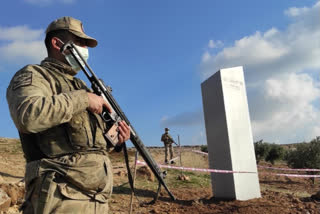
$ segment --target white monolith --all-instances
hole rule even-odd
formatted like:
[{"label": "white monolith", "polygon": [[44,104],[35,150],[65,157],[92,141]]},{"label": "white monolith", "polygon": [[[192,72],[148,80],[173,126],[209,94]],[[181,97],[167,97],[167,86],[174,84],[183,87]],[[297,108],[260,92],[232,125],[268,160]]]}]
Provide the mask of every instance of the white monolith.
[{"label": "white monolith", "polygon": [[261,197],[256,162],[248,105],[243,71],[243,67],[232,67],[234,68],[221,69],[201,84],[203,104],[209,159],[209,167],[215,169],[221,169],[237,171],[246,171],[255,173],[237,173],[229,174],[211,173],[213,196],[217,198],[229,199],[246,200]]}]

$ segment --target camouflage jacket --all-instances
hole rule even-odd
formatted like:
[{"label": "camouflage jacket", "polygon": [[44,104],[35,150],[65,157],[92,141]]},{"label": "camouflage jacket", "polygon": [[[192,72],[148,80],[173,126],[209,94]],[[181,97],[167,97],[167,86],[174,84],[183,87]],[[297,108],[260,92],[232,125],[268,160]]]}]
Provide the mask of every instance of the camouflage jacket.
[{"label": "camouflage jacket", "polygon": [[172,144],[174,141],[172,137],[171,137],[169,133],[164,133],[163,135],[162,133],[161,140],[163,142],[165,143],[163,144]]},{"label": "camouflage jacket", "polygon": [[[40,65],[28,65],[15,74],[7,90],[7,99],[11,116],[19,132],[23,148],[26,155],[27,161],[40,159],[44,157],[55,157],[80,151],[103,150],[107,149],[107,143],[103,136],[104,129],[106,128],[99,115],[94,114],[85,110],[88,106],[88,99],[87,92],[90,91],[83,81],[73,76],[74,72],[70,67],[54,59],[46,58]],[[29,142],[27,146],[25,144]]]},{"label": "camouflage jacket", "polygon": [[12,79],[7,90],[7,99],[11,116],[19,132],[23,150],[27,161],[26,178],[27,183],[42,173],[49,171],[54,171],[65,177],[69,181],[77,188],[90,195],[96,195],[97,191],[101,191],[107,193],[101,198],[106,198],[111,193],[112,185],[112,172],[111,164],[106,152],[107,148],[107,143],[103,136],[105,125],[99,116],[91,113],[86,110],[88,106],[88,99],[87,92],[90,91],[82,80],[74,77],[75,73],[70,66],[51,58],[47,58],[38,65],[28,65],[17,72]]}]

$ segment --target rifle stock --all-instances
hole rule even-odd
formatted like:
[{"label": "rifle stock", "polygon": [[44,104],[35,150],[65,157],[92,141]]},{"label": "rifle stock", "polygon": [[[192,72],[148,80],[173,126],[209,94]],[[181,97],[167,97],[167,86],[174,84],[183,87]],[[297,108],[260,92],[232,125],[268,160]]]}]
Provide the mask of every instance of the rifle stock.
[{"label": "rifle stock", "polygon": [[[139,153],[150,168],[157,179],[161,185],[165,188],[172,200],[175,200],[175,196],[171,193],[164,180],[160,169],[145,146],[135,130],[126,116],[116,101],[113,97],[111,93],[111,88],[106,86],[103,81],[98,78],[90,67],[80,54],[75,45],[71,42],[66,42],[60,50],[62,53],[68,49],[78,63],[85,74],[91,83],[93,91],[98,95],[102,96],[113,110],[111,114],[105,110],[102,112],[101,116],[105,122],[112,126],[117,124],[117,122],[122,120],[125,121],[130,128],[131,131],[130,136],[130,140],[138,151]],[[89,72],[85,69],[88,68]],[[109,140],[109,136],[107,136]],[[114,145],[117,143],[113,143]],[[112,144],[112,138],[111,141]]]}]

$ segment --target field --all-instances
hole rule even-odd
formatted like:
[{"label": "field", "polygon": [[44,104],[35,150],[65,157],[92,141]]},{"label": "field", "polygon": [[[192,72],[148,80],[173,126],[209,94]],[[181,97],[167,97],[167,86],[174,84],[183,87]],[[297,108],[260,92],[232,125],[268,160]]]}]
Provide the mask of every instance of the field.
[{"label": "field", "polygon": [[[165,190],[162,188],[158,200],[154,203],[150,203],[156,194],[158,184],[148,170],[138,165],[135,185],[136,197],[133,197],[132,213],[224,213],[305,213],[320,213],[320,202],[310,197],[320,190],[320,182],[316,179],[314,183],[310,178],[292,178],[273,175],[276,171],[264,169],[259,169],[259,178],[262,197],[261,198],[244,201],[231,200],[229,201],[218,200],[213,197],[211,187],[210,174],[203,172],[194,172],[169,169],[165,180],[169,188],[177,200],[172,201]],[[18,140],[0,138],[0,187],[9,187],[17,189],[16,198],[9,209],[5,213],[18,213],[18,206],[22,203],[23,183],[19,182],[23,179],[25,162]],[[111,212],[115,214],[125,213],[129,213],[131,196],[131,191],[129,187],[122,153],[111,153],[110,157],[113,163],[114,173],[114,188],[112,197],[109,204]],[[181,154],[182,165],[186,167],[204,168],[208,168],[208,160],[207,156],[192,152],[193,149],[199,150],[199,147],[182,147]],[[150,153],[157,162],[162,163],[164,154],[163,148],[149,148]],[[131,148],[129,152],[131,165],[133,166],[135,150]],[[275,167],[288,168],[284,163],[276,163]],[[178,179],[181,175],[188,180]],[[180,166],[179,159],[174,166]],[[261,163],[260,165],[271,166],[267,163]],[[178,154],[179,150],[177,147],[174,153]]]}]

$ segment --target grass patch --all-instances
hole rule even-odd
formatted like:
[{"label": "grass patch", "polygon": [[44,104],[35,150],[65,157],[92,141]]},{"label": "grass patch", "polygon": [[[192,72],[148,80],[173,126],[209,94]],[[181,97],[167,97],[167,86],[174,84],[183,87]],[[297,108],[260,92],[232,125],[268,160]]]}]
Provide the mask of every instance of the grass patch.
[{"label": "grass patch", "polygon": [[[205,188],[210,187],[211,183],[211,178],[210,174],[205,173],[183,172],[183,175],[187,176],[191,180],[179,180],[178,177],[181,173],[180,171],[176,170],[169,169],[168,171],[167,169],[167,175],[165,179],[164,180],[169,189],[174,188]],[[155,177],[155,181],[151,181],[146,178],[141,176],[137,176],[135,182],[135,187],[136,189],[145,190],[156,191],[158,187],[158,181]],[[127,178],[128,177],[126,177],[123,184],[116,187],[118,192],[119,191],[128,191],[128,188],[130,188],[129,183],[126,182]]]},{"label": "grass patch", "polygon": [[261,191],[265,191],[267,190],[275,192],[277,192],[285,194],[291,194],[297,197],[302,198],[306,197],[310,197],[310,193],[309,193],[305,191],[301,191],[286,189],[279,188],[272,186],[260,185]]},{"label": "grass patch", "polygon": [[166,181],[168,186],[169,185],[175,188],[196,188],[201,187],[201,188],[210,186],[211,180],[210,174],[204,173],[197,173],[185,171],[182,172],[182,174],[188,177],[189,177],[190,180],[180,180],[179,181],[178,176],[181,175],[181,171],[169,169],[167,172],[167,176]]},{"label": "grass patch", "polygon": [[[164,180],[169,188],[206,188],[211,186],[211,177],[209,173],[184,171],[174,169],[170,169],[162,168],[161,171],[167,171],[167,175]],[[186,167],[203,168],[208,168],[208,157],[200,155],[190,151],[183,151],[182,156],[182,165]],[[158,182],[156,178],[154,182],[150,181],[146,178],[142,176],[137,176],[136,181],[135,187],[139,189],[148,189],[154,191],[158,188]],[[123,160],[123,153],[119,153],[115,155],[113,153],[110,158],[113,164],[114,164]],[[154,159],[158,158],[162,158],[164,152],[157,150],[149,150]],[[181,173],[189,178],[189,180],[179,180],[178,177]],[[134,161],[134,151],[131,151],[129,155],[131,161],[132,159],[131,166]],[[180,162],[179,158],[173,166],[180,166]]]}]

